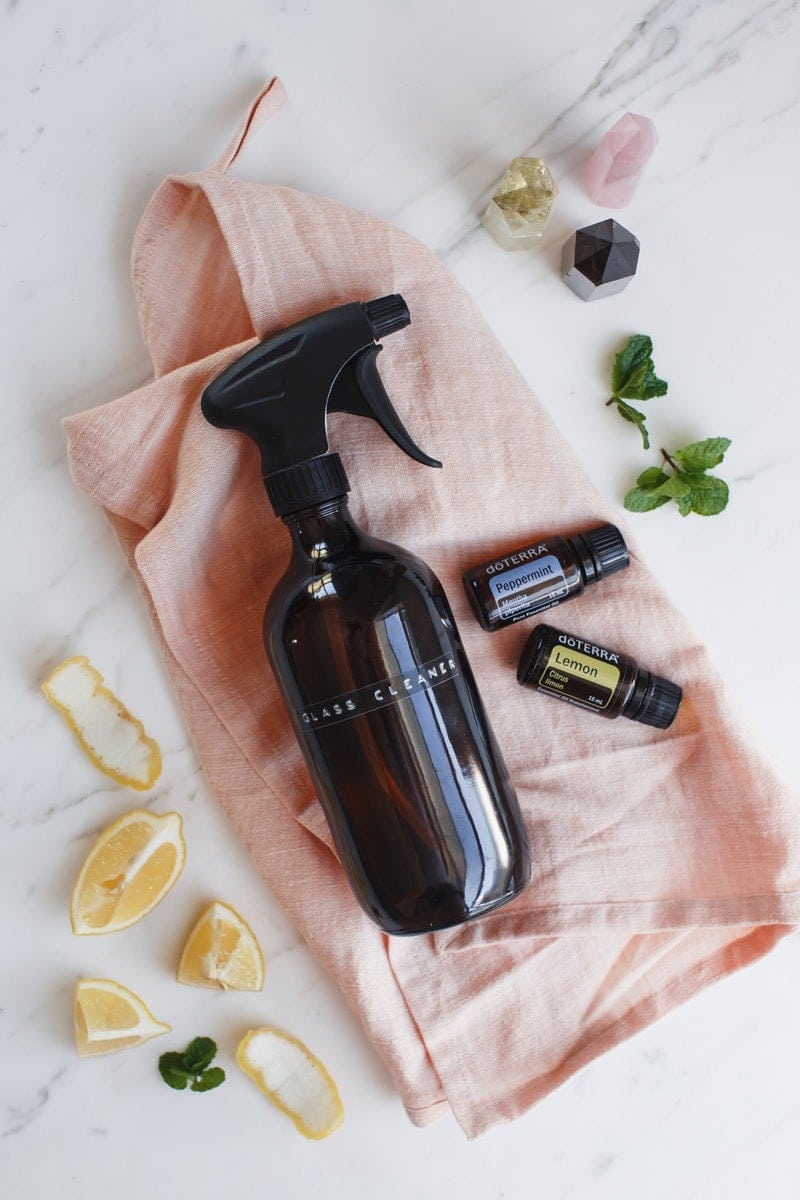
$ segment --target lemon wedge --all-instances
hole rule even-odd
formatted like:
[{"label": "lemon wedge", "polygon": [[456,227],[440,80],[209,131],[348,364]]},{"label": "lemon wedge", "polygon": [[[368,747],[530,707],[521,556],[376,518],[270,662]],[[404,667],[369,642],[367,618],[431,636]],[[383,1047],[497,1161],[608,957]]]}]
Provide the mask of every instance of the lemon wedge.
[{"label": "lemon wedge", "polygon": [[317,1140],[327,1137],[341,1126],[344,1115],[343,1106],[336,1084],[324,1066],[301,1041],[273,1027],[263,1027],[247,1033],[238,1046],[236,1060],[241,1069],[253,1080],[261,1092],[292,1120],[299,1132],[307,1138]]},{"label": "lemon wedge", "polygon": [[235,909],[216,899],[204,910],[189,934],[180,957],[176,978],[180,983],[226,990],[259,991],[263,988],[265,974],[264,961],[260,946],[251,928]]},{"label": "lemon wedge", "polygon": [[157,1021],[144,1003],[137,995],[117,982],[107,979],[80,979],[76,985],[74,1003],[75,1036],[78,1055],[84,1057],[106,1054],[143,1043],[171,1029],[169,1025]]},{"label": "lemon wedge", "polygon": [[97,768],[120,784],[139,790],[147,790],[153,786],[161,772],[162,763],[159,745],[146,734],[142,724],[103,683],[103,677],[84,656],[77,656],[60,663],[43,683],[42,689],[49,702],[62,713],[86,754]]},{"label": "lemon wedge", "polygon": [[133,925],[154,908],[170,890],[185,865],[186,851],[180,814],[171,812],[161,816],[136,808],[127,813],[101,833],[87,855],[73,889],[70,910],[72,930],[76,935],[98,934],[120,930]]}]

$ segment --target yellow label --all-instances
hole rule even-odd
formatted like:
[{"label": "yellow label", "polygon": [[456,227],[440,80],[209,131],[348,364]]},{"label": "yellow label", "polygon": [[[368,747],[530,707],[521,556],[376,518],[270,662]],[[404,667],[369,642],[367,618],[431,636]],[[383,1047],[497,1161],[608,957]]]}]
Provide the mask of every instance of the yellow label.
[{"label": "yellow label", "polygon": [[620,671],[618,667],[557,643],[552,649],[539,682],[540,687],[560,694],[565,698],[592,708],[607,708],[620,679]]}]

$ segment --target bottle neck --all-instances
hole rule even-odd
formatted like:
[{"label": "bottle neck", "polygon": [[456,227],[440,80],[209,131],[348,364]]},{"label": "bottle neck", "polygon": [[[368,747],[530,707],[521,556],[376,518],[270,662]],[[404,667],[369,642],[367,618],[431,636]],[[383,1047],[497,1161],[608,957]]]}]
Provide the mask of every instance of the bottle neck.
[{"label": "bottle neck", "polygon": [[347,495],[323,502],[318,506],[287,515],[282,518],[291,534],[293,557],[315,563],[325,560],[357,544],[362,536],[362,532],[350,516]]}]

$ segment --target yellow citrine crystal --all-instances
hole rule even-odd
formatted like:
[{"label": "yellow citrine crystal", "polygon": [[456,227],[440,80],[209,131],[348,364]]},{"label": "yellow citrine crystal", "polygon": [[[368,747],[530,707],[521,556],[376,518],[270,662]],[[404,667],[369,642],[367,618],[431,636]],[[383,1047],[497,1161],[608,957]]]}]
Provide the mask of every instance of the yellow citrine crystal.
[{"label": "yellow citrine crystal", "polygon": [[506,249],[536,249],[540,244],[558,189],[544,160],[534,157],[517,157],[511,161],[481,218],[483,224],[500,246]]}]

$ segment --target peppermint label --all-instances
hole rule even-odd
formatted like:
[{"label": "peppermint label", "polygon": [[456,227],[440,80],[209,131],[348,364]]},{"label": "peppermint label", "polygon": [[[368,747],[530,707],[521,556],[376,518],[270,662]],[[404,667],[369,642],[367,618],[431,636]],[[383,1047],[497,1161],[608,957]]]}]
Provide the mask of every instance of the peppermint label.
[{"label": "peppermint label", "polygon": [[550,554],[492,576],[488,583],[497,608],[497,616],[502,620],[513,620],[517,614],[529,615],[549,607],[568,595],[568,589],[561,563],[555,555]]}]

